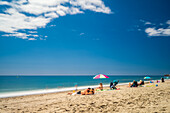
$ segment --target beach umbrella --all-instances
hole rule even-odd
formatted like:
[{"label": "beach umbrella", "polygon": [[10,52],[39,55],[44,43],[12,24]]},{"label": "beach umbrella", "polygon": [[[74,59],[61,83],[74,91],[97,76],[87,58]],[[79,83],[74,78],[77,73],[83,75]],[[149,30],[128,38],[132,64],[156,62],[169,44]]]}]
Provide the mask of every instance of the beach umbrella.
[{"label": "beach umbrella", "polygon": [[98,79],[109,78],[109,77],[103,74],[99,74],[94,77],[92,78],[94,79]]},{"label": "beach umbrella", "polygon": [[170,74],[168,74],[166,75],[163,76],[170,77]]},{"label": "beach umbrella", "polygon": [[170,75],[170,74],[168,74],[163,76],[168,79],[169,79]]},{"label": "beach umbrella", "polygon": [[146,77],[144,77],[144,79],[148,79],[148,80],[152,78],[148,76]]}]

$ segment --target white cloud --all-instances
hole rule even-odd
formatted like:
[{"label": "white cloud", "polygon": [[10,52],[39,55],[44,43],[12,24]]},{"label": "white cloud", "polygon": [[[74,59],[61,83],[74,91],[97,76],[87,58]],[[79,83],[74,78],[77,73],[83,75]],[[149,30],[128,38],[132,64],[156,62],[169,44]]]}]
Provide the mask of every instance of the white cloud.
[{"label": "white cloud", "polygon": [[1,1],[0,4],[1,5],[8,5],[11,4],[5,1]]},{"label": "white cloud", "polygon": [[166,23],[170,25],[170,21],[169,19]]},{"label": "white cloud", "polygon": [[30,40],[36,40],[38,39],[32,38],[27,39]]},{"label": "white cloud", "polygon": [[27,31],[30,33],[37,33],[37,31]]},{"label": "white cloud", "polygon": [[145,20],[141,19],[138,21],[143,22],[147,22]]},{"label": "white cloud", "polygon": [[61,16],[65,16],[67,14],[62,10],[58,10],[57,13]]},{"label": "white cloud", "polygon": [[28,39],[28,36],[31,36],[26,34],[26,33],[23,33],[15,32],[11,34],[6,34],[1,36],[7,36],[8,37],[12,36],[17,37],[23,39]]},{"label": "white cloud", "polygon": [[84,33],[80,33],[80,35],[84,35]]},{"label": "white cloud", "polygon": [[33,38],[38,37],[40,36],[37,35],[29,34],[17,32],[13,32],[15,33],[5,34],[1,36],[12,37],[10,36],[17,37],[23,39],[31,39],[28,37],[35,37]]},{"label": "white cloud", "polygon": [[139,29],[136,30],[141,31],[140,27]]},{"label": "white cloud", "polygon": [[[32,4],[40,5],[47,6],[54,6],[62,4],[69,2],[69,0],[29,0],[29,3]],[[24,0],[24,1],[25,1],[26,0]]]},{"label": "white cloud", "polygon": [[86,10],[91,10],[92,11],[105,13],[110,14],[111,12],[110,8],[109,7],[105,7],[104,3],[100,0],[71,0],[70,3],[71,5],[81,7],[81,9]]},{"label": "white cloud", "polygon": [[54,12],[49,13],[45,14],[45,17],[56,18],[60,17]]},{"label": "white cloud", "polygon": [[71,7],[69,11],[68,9],[68,13],[72,15],[80,13],[84,13],[85,12],[81,11],[77,8]]},{"label": "white cloud", "polygon": [[39,15],[43,13],[52,12],[50,11],[54,11],[58,10],[54,7],[50,7],[41,5],[34,4],[28,3],[30,4],[21,5],[17,6],[19,5],[14,6],[20,11],[22,11],[32,14]]},{"label": "white cloud", "polygon": [[42,16],[35,17],[29,16],[27,16],[23,14],[18,12],[17,10],[11,8],[5,12],[10,13],[8,14],[0,14],[0,31],[2,31],[8,33],[12,33],[21,29],[37,29],[39,27],[45,27],[46,24],[50,22],[51,19],[50,18],[46,18]]},{"label": "white cloud", "polygon": [[157,29],[154,27],[150,27],[145,29],[145,31],[148,35],[149,36],[170,36],[170,20],[169,20],[165,23],[169,26],[166,28],[157,28]]},{"label": "white cloud", "polygon": [[145,22],[145,25],[153,24],[151,22]]},{"label": "white cloud", "polygon": [[53,27],[57,25],[55,25],[50,25],[50,27]]},{"label": "white cloud", "polygon": [[26,32],[24,33],[19,31],[23,30],[22,31],[26,29],[32,30],[36,30],[38,28],[45,27],[52,19],[57,18],[60,16],[64,16],[68,14],[71,14],[69,15],[84,13],[83,10],[90,10],[95,12],[99,12],[108,14],[112,14],[110,8],[105,6],[102,0],[19,0],[15,0],[11,2],[4,1],[0,1],[0,5],[8,5],[11,7],[6,9],[3,13],[0,13],[0,31],[7,33],[2,36],[13,36],[24,39],[29,39],[27,38],[34,35],[31,35],[27,34],[32,32]]},{"label": "white cloud", "polygon": [[31,35],[34,37],[40,37],[37,35]]},{"label": "white cloud", "polygon": [[141,22],[145,25],[155,25],[155,24],[145,20],[141,19],[139,21]]},{"label": "white cloud", "polygon": [[148,28],[144,31],[150,36],[170,36],[170,29],[165,29],[161,28],[157,29],[153,28]]}]

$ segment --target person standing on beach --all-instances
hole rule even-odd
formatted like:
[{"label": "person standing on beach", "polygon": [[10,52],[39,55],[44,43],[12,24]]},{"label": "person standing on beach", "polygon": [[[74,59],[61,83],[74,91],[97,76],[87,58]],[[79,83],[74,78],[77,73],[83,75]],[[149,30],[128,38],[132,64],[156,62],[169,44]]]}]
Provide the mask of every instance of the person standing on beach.
[{"label": "person standing on beach", "polygon": [[164,78],[161,78],[161,81],[164,82]]}]

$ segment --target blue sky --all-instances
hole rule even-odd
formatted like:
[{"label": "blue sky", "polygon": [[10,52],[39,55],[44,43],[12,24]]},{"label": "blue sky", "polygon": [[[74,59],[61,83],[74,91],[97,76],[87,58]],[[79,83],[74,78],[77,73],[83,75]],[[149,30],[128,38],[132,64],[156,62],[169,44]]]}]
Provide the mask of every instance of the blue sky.
[{"label": "blue sky", "polygon": [[170,17],[169,12],[170,0],[102,0],[47,0],[20,0],[4,1],[0,1],[0,74],[3,75],[14,74],[24,75],[37,74],[42,74],[46,75],[51,74],[99,74],[97,73],[120,75],[150,74],[157,75],[170,73]]}]

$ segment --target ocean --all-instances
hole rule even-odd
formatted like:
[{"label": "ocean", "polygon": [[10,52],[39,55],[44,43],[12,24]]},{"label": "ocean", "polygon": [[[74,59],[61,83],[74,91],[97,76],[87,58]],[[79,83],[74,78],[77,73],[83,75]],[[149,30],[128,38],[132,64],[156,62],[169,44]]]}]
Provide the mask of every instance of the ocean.
[{"label": "ocean", "polygon": [[[119,84],[124,83],[132,82],[134,80],[138,81],[140,80],[144,80],[144,77],[147,75],[134,76],[136,75],[131,76],[123,75],[107,75],[110,77],[106,79],[94,79],[92,78],[96,75],[90,76],[73,76],[69,75],[71,76],[0,76],[0,94],[3,93],[7,93],[25,91],[31,91],[49,89],[57,89],[74,88],[76,84],[78,88],[81,87],[85,86],[86,87],[92,87],[97,85],[101,82],[105,85],[109,85],[110,82],[114,80],[119,80]],[[149,76],[154,80],[160,80],[163,75],[158,75],[156,76]]]}]

